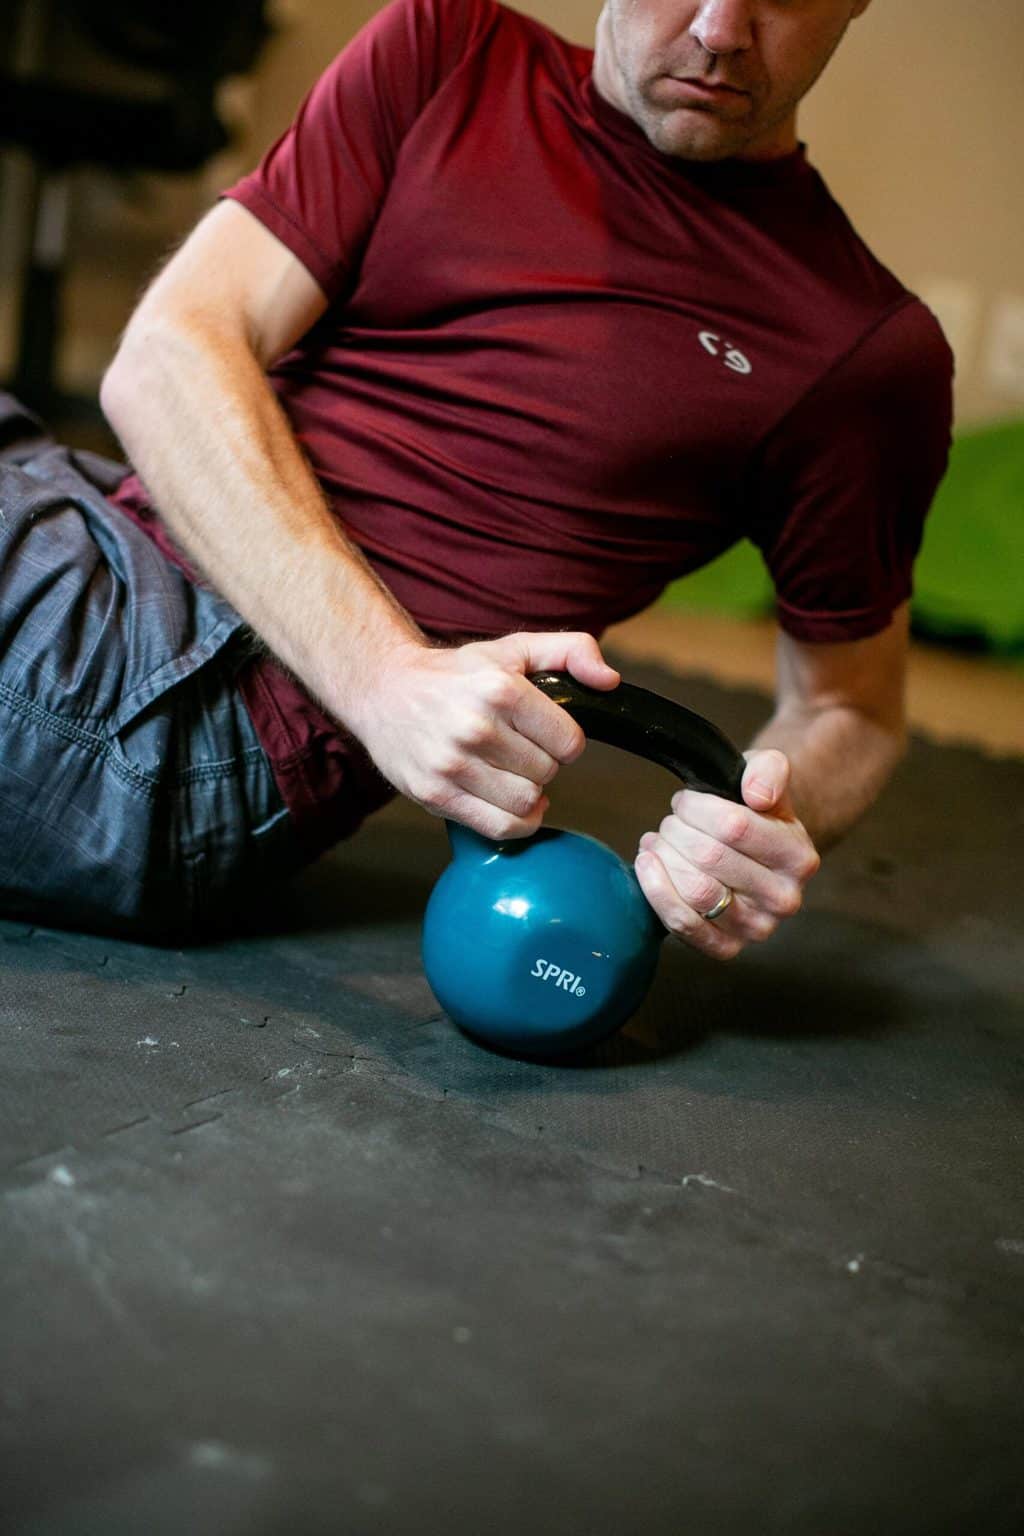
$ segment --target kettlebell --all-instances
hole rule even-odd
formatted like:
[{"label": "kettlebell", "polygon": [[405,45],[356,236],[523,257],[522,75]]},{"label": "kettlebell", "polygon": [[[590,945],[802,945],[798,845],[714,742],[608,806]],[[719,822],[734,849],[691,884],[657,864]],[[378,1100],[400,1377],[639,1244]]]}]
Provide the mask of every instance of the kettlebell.
[{"label": "kettlebell", "polygon": [[[433,992],[453,1022],[471,1036],[508,1053],[539,1058],[566,1054],[610,1036],[636,1011],[653,979],[666,930],[647,900],[632,868],[605,844],[587,835],[544,826],[529,838],[493,841],[455,822],[446,823],[454,859],[435,885],[424,915],[422,949],[424,969]],[[609,693],[587,687],[565,672],[531,674],[529,681],[568,712],[588,737],[626,750],[672,770],[685,785],[739,802],[745,758],[711,722],[674,701],[625,682]]]}]

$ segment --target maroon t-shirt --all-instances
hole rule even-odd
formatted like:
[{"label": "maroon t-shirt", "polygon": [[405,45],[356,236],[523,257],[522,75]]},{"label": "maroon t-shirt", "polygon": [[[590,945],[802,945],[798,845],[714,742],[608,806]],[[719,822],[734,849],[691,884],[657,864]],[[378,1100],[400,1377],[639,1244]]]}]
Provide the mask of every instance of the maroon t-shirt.
[{"label": "maroon t-shirt", "polygon": [[[322,321],[270,373],[276,392],[339,520],[404,606],[431,636],[455,640],[526,630],[602,629],[648,606],[669,582],[703,565],[744,536],[760,547],[775,584],[780,625],[802,641],[845,641],[879,632],[910,593],[912,564],[949,449],[951,356],[934,317],[869,252],[800,150],[778,161],[692,164],[664,156],[592,86],[592,53],[492,0],[392,0],[324,72],[289,130],[230,192],[303,262],[331,301]],[[326,847],[388,793],[358,750],[274,661],[262,659],[245,672],[244,694],[285,796],[312,845]],[[137,480],[128,481],[117,498],[174,554]]]}]

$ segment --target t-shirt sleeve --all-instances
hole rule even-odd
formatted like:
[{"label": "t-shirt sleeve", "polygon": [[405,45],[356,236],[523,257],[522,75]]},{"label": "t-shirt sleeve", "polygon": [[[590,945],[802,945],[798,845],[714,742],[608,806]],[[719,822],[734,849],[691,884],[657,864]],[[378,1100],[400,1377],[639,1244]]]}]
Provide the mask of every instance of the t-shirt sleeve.
[{"label": "t-shirt sleeve", "polygon": [[895,611],[911,595],[913,564],[922,540],[925,518],[948,463],[952,415],[952,355],[936,319],[922,303],[911,299],[889,314],[795,406],[762,446],[752,478],[748,534],[761,550],[775,586],[780,628],[798,640],[825,642],[865,638],[887,627]]},{"label": "t-shirt sleeve", "polygon": [[407,133],[438,90],[487,31],[497,12],[492,0],[391,0],[334,59],[308,94],[291,126],[269,149],[255,170],[222,193],[244,205],[304,264],[331,301],[351,287]]}]

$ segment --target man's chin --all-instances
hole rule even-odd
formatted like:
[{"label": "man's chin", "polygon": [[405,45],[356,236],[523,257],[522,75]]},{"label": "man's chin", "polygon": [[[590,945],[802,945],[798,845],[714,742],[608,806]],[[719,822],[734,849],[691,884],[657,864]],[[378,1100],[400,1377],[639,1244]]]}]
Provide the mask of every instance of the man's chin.
[{"label": "man's chin", "polygon": [[741,155],[747,150],[752,136],[720,122],[709,114],[701,114],[685,111],[654,115],[644,126],[645,133],[652,145],[662,153],[674,158],[701,163],[711,163]]}]

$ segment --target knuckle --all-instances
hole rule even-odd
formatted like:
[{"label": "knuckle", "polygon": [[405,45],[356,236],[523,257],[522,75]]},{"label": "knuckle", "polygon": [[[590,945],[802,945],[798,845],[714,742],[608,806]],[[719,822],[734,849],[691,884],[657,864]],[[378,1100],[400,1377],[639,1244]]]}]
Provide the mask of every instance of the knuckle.
[{"label": "knuckle", "polygon": [[448,786],[464,772],[466,767],[466,757],[452,746],[439,749],[431,764],[431,774],[434,779],[443,783],[448,793]]},{"label": "knuckle", "polygon": [[586,744],[586,738],[584,732],[575,722],[570,720],[567,728],[563,732],[557,756],[561,764],[570,764],[576,761],[582,753]]},{"label": "knuckle", "polygon": [[812,847],[809,848],[800,868],[799,875],[801,880],[808,881],[817,874],[821,866],[821,855]]},{"label": "knuckle", "polygon": [[445,815],[449,808],[454,803],[455,797],[450,786],[442,781],[427,781],[421,793],[415,796],[417,802],[432,814],[439,816]]},{"label": "knuckle", "polygon": [[514,799],[514,805],[509,809],[520,817],[529,817],[536,812],[542,799],[542,789],[534,783],[525,783]]},{"label": "knuckle", "polygon": [[794,917],[801,909],[803,902],[803,896],[800,887],[795,882],[780,888],[773,898],[770,911],[780,918]]},{"label": "knuckle", "polygon": [[684,905],[676,903],[671,905],[661,914],[662,920],[668,930],[678,937],[685,938],[693,932],[695,927],[694,914]]},{"label": "knuckle", "polygon": [[694,908],[699,913],[711,910],[722,897],[721,884],[709,877],[703,878],[699,877],[690,884],[690,894]]},{"label": "knuckle", "polygon": [[702,935],[705,925],[697,913],[673,886],[669,886],[660,907],[659,914],[667,929],[677,937],[690,938]]},{"label": "knuckle", "polygon": [[738,956],[744,947],[744,941],[738,937],[727,935],[720,935],[712,953],[714,958],[724,961],[732,960]]},{"label": "knuckle", "polygon": [[519,687],[516,678],[506,672],[496,671],[485,676],[480,689],[480,697],[491,709],[504,713],[510,712],[518,701]]},{"label": "knuckle", "polygon": [[749,831],[750,822],[745,812],[739,809],[733,809],[726,813],[723,818],[719,836],[721,842],[734,849],[742,846],[746,839]]},{"label": "knuckle", "polygon": [[462,723],[458,732],[457,739],[460,746],[471,749],[475,749],[484,745],[490,738],[493,732],[493,725],[491,720],[488,716],[481,713],[469,714]]},{"label": "knuckle", "polygon": [[703,871],[713,874],[719,869],[729,853],[729,849],[724,843],[711,838],[706,838],[699,842],[690,856],[693,862]]},{"label": "knuckle", "polygon": [[532,833],[533,827],[529,824],[524,824],[524,819],[511,813],[505,813],[494,817],[491,826],[486,835],[495,841],[503,841],[524,838]]},{"label": "knuckle", "polygon": [[761,943],[767,940],[776,932],[778,925],[777,919],[768,913],[758,912],[750,915],[747,919],[745,925],[745,935],[749,942]]}]

